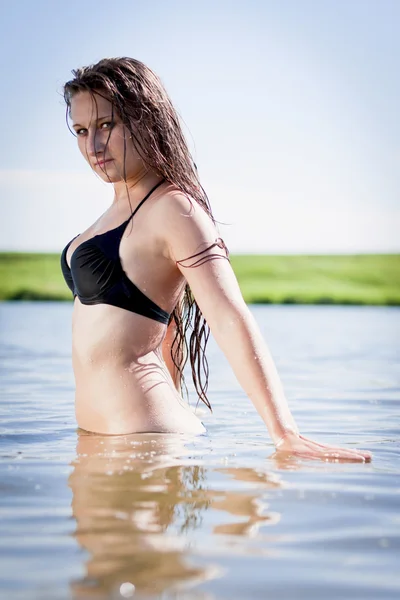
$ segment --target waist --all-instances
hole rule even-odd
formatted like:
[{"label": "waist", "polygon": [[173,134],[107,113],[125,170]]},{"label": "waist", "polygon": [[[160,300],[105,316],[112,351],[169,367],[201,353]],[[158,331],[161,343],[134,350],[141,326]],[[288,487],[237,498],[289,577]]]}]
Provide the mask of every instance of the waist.
[{"label": "waist", "polygon": [[83,384],[87,385],[104,380],[103,383],[111,382],[114,386],[118,380],[124,380],[124,383],[133,386],[137,382],[148,378],[150,373],[159,378],[165,378],[168,380],[169,374],[168,370],[163,360],[161,346],[157,346],[154,350],[138,353],[133,349],[121,347],[117,345],[108,346],[108,350],[96,348],[92,348],[87,354],[78,353],[74,348],[72,358],[73,368],[77,386]]},{"label": "waist", "polygon": [[72,325],[72,345],[74,365],[87,369],[111,366],[128,366],[143,356],[156,351],[160,348],[166,332],[166,326],[152,319],[108,305],[85,306],[77,301],[74,306]]},{"label": "waist", "polygon": [[75,400],[76,419],[79,427],[88,431],[114,435],[138,432],[175,432],[202,433],[204,429],[199,420],[177,391],[166,366],[158,352],[151,352],[128,364],[112,364],[79,368],[75,368],[76,389]]},{"label": "waist", "polygon": [[137,432],[204,432],[204,427],[177,391],[162,356],[162,344],[166,330],[166,326],[153,320],[110,306],[100,305],[88,307],[75,301],[73,319],[73,347],[72,358],[76,383],[75,406],[78,426],[88,431],[113,435]]}]

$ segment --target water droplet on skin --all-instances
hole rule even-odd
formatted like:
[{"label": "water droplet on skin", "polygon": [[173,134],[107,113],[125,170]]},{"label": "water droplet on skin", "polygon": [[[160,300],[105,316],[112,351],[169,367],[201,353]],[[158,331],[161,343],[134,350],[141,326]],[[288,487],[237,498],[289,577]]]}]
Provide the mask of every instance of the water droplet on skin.
[{"label": "water droplet on skin", "polygon": [[116,519],[127,520],[129,517],[128,513],[121,511],[116,511],[115,514]]},{"label": "water droplet on skin", "polygon": [[129,582],[126,582],[120,585],[120,592],[121,596],[125,598],[129,598],[133,596],[135,593],[135,585]]}]

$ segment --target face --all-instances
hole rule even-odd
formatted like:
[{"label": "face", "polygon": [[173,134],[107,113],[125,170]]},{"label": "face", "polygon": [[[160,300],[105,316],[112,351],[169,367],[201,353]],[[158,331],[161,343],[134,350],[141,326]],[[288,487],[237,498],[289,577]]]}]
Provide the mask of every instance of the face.
[{"label": "face", "polygon": [[[70,115],[72,120],[72,126],[77,136],[78,147],[84,157],[95,172],[104,180],[108,182],[116,182],[137,177],[146,167],[135,148],[129,132],[114,109],[113,113],[111,102],[98,94],[94,94],[95,100],[89,92],[80,92],[72,98]],[[124,138],[126,147],[124,158]],[[125,166],[125,178],[124,175],[124,162]]]}]

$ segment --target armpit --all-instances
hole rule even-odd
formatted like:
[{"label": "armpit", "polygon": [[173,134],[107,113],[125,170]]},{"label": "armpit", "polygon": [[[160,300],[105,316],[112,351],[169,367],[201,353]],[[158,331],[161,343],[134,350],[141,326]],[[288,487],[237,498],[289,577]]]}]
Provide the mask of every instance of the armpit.
[{"label": "armpit", "polygon": [[[217,259],[227,259],[229,262],[229,251],[222,238],[217,238],[214,243],[203,250],[196,253],[184,259],[175,262],[185,268],[191,268],[200,266],[210,260]],[[209,254],[205,254],[216,247],[218,247],[224,250],[227,256],[224,256],[216,252],[215,251]],[[187,261],[194,261],[190,264],[183,264],[189,262]]]}]

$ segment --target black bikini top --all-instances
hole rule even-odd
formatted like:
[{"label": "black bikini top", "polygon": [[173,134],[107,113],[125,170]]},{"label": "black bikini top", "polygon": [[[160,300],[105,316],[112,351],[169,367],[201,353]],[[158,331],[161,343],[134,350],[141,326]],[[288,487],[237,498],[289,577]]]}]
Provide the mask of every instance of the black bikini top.
[{"label": "black bikini top", "polygon": [[169,323],[170,315],[141,292],[127,276],[122,267],[119,254],[120,243],[127,225],[144,202],[165,180],[164,178],[152,188],[139,204],[128,219],[117,227],[104,233],[96,235],[80,244],[72,254],[69,267],[66,258],[67,251],[73,240],[77,238],[79,234],[72,239],[63,250],[61,256],[61,267],[65,281],[75,297],[76,295],[84,305],[107,304],[119,307],[166,324]]}]

